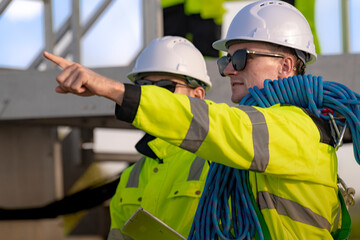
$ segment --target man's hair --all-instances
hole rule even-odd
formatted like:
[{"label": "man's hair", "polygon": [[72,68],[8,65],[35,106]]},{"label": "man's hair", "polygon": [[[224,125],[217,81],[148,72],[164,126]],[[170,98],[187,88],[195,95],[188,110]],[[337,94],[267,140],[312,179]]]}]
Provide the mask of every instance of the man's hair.
[{"label": "man's hair", "polygon": [[304,75],[306,70],[306,65],[297,55],[295,49],[283,46],[277,44],[269,43],[269,45],[274,52],[288,54],[293,56],[295,60],[294,69],[295,75]]}]

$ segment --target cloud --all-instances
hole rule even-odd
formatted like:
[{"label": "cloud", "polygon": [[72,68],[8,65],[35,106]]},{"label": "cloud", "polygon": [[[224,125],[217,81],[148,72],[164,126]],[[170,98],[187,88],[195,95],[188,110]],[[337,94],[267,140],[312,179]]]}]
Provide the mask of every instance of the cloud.
[{"label": "cloud", "polygon": [[33,19],[37,17],[41,14],[43,6],[43,3],[39,1],[33,1],[17,0],[15,1],[14,1],[10,4],[5,12],[3,17],[6,18],[11,21],[27,21]]}]

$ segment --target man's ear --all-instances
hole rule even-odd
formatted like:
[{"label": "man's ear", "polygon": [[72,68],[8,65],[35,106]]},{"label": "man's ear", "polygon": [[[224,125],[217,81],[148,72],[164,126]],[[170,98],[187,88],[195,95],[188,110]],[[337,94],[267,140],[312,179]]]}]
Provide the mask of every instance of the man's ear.
[{"label": "man's ear", "polygon": [[287,77],[295,75],[295,60],[290,56],[285,56],[282,60],[282,64],[280,70],[279,68],[278,76],[279,74],[278,78],[287,78]]},{"label": "man's ear", "polygon": [[194,97],[202,99],[206,98],[205,97],[205,91],[203,87],[196,87],[193,92],[194,93]]}]

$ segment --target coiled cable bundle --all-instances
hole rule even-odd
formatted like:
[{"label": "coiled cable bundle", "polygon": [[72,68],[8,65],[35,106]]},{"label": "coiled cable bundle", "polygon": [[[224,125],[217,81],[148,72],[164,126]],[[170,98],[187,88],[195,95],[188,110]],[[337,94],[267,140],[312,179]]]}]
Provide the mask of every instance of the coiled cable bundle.
[{"label": "coiled cable bundle", "polygon": [[[318,117],[327,120],[331,118],[327,115],[322,113],[323,109],[328,108],[345,117],[346,122],[350,129],[353,142],[354,154],[357,163],[360,164],[360,95],[354,92],[341,83],[323,81],[321,76],[318,77],[310,75],[299,75],[291,77],[272,81],[270,80],[265,80],[263,90],[256,87],[249,89],[249,94],[243,98],[240,104],[244,105],[264,107],[269,107],[275,104],[281,103],[285,103],[305,108],[309,110]],[[339,126],[344,126],[344,123],[338,118],[334,119]]]},{"label": "coiled cable bundle", "polygon": [[[263,230],[255,210],[257,208],[252,202],[248,179],[248,171],[236,169],[217,163],[213,162],[210,167],[203,193],[200,200],[188,239],[251,239],[256,236],[260,240],[264,239]],[[360,133],[360,95],[352,91],[342,84],[334,82],[323,82],[321,76],[318,77],[310,75],[300,75],[272,81],[266,79],[264,83],[264,88],[260,89],[256,87],[249,89],[249,94],[242,99],[240,105],[267,107],[280,103],[284,103],[298,106],[309,110],[318,117],[324,119],[329,120],[329,115],[322,114],[323,109],[329,108],[345,117],[347,124],[350,128],[356,161],[360,164],[360,147],[359,143]],[[344,126],[344,122],[337,118],[335,122],[341,126]]]},{"label": "coiled cable bundle", "polygon": [[[254,235],[256,231],[259,235],[259,239],[264,239],[262,235],[261,227],[251,199],[251,196],[248,190],[246,171],[233,168],[213,162],[210,166],[203,193],[200,200],[188,239],[196,239],[200,240],[215,239],[251,239]],[[229,204],[231,202],[231,208]]]}]

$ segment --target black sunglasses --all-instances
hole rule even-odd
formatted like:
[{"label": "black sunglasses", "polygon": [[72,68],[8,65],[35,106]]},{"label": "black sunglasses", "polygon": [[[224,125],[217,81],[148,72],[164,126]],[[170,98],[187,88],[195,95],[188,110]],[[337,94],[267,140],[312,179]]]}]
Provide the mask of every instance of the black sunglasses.
[{"label": "black sunglasses", "polygon": [[176,85],[180,85],[184,86],[189,87],[188,85],[177,82],[171,80],[165,79],[163,79],[156,81],[144,79],[138,79],[140,80],[135,80],[134,83],[138,85],[154,85],[167,89],[172,92],[174,93],[176,88]]},{"label": "black sunglasses", "polygon": [[242,71],[246,66],[248,56],[247,55],[249,54],[263,56],[273,57],[284,58],[284,56],[279,54],[262,52],[258,51],[243,49],[239,49],[241,50],[237,50],[231,57],[229,54],[218,59],[217,61],[219,72],[223,77],[225,76],[224,71],[228,64],[231,62],[233,67],[236,71]]}]

